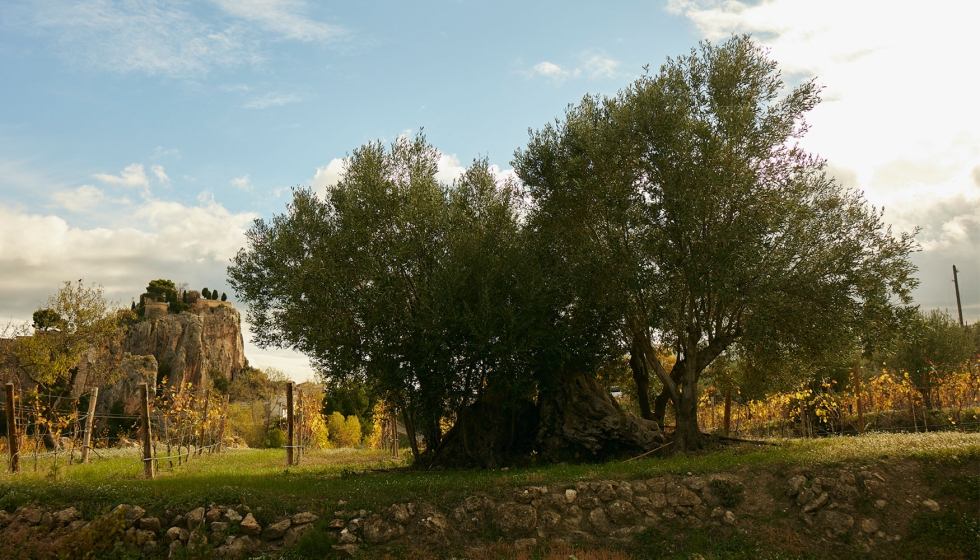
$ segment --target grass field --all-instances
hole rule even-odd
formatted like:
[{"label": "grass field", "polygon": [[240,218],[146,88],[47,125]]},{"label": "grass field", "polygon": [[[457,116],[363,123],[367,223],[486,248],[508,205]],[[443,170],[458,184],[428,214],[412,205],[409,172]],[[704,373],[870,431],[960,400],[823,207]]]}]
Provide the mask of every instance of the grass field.
[{"label": "grass field", "polygon": [[301,465],[286,468],[283,450],[245,449],[191,458],[190,462],[172,469],[163,467],[154,480],[142,480],[140,464],[134,464],[132,450],[85,465],[54,467],[51,457],[40,459],[36,473],[32,461],[24,460],[20,475],[0,475],[0,508],[8,510],[35,502],[49,509],[76,506],[89,518],[119,503],[136,503],[160,518],[210,503],[249,505],[263,525],[283,515],[310,510],[328,516],[341,499],[358,508],[375,509],[395,503],[423,500],[449,509],[473,494],[502,495],[511,488],[535,484],[573,484],[580,480],[627,480],[688,473],[702,474],[737,471],[786,472],[798,467],[831,467],[842,464],[867,464],[884,460],[915,460],[927,465],[954,464],[976,472],[980,481],[980,434],[939,432],[926,434],[870,434],[864,436],[801,440],[768,440],[772,445],[738,444],[704,454],[596,464],[538,466],[516,470],[417,472],[382,452],[351,449],[316,451],[303,456]]}]

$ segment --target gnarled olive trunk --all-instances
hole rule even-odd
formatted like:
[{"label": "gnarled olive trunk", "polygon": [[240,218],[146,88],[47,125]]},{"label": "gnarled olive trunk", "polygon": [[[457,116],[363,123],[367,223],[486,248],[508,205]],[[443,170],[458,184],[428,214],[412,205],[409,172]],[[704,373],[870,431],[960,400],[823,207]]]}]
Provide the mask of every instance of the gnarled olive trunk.
[{"label": "gnarled olive trunk", "polygon": [[659,426],[653,421],[639,418],[621,409],[616,401],[591,375],[578,373],[563,375],[555,387],[539,394],[539,409],[540,421],[537,438],[537,449],[544,459],[551,461],[584,461],[601,460],[630,453],[640,453],[654,449],[665,441]]},{"label": "gnarled olive trunk", "polygon": [[424,456],[424,467],[467,468],[496,468],[526,461],[532,454],[538,419],[536,406],[532,401],[512,398],[502,395],[484,395],[474,403],[462,409],[454,425],[443,437],[439,446],[431,456]]},{"label": "gnarled olive trunk", "polygon": [[665,442],[664,436],[656,422],[640,418],[621,409],[616,401],[590,374],[565,374],[551,387],[540,392],[537,403],[501,395],[485,395],[475,403],[465,408],[433,454],[425,458],[424,468],[439,467],[457,468],[478,467],[491,468],[529,462],[535,455],[548,462],[569,461],[598,461],[651,450]]}]

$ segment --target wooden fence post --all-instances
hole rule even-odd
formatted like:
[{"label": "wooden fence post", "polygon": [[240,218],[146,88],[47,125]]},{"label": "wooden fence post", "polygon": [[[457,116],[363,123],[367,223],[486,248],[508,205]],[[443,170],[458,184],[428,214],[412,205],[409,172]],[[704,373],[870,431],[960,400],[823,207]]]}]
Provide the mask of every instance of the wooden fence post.
[{"label": "wooden fence post", "polygon": [[144,477],[152,479],[154,475],[152,456],[149,410],[148,385],[145,383],[140,384],[141,406],[141,421],[143,445],[143,455]]},{"label": "wooden fence post", "polygon": [[98,386],[90,390],[90,395],[83,439],[83,444],[81,452],[81,463],[87,463],[88,459],[91,437],[94,425],[94,416],[99,390]]},{"label": "wooden fence post", "polygon": [[391,415],[392,435],[392,456],[397,459],[399,455],[398,444],[397,415],[396,408],[392,407]]},{"label": "wooden fence post", "polygon": [[228,412],[229,398],[227,395],[224,399],[223,409],[223,413],[220,420],[216,448],[217,452],[222,452],[223,448],[223,435],[225,427],[226,420]]},{"label": "wooden fence post", "polygon": [[865,425],[863,415],[863,407],[861,395],[861,382],[859,370],[859,366],[855,366],[852,371],[853,381],[855,389],[857,414],[858,418],[858,430],[861,434],[865,433]]},{"label": "wooden fence post", "polygon": [[210,392],[210,387],[205,390],[205,396],[202,420],[200,429],[199,444],[197,454],[199,456],[203,454],[204,443],[205,439],[206,427],[208,419]]},{"label": "wooden fence post", "polygon": [[19,440],[16,427],[16,417],[14,409],[14,385],[8,382],[5,387],[6,398],[5,400],[7,427],[8,446],[9,458],[9,468],[11,473],[19,473],[20,471],[18,443],[19,445]]},{"label": "wooden fence post", "polygon": [[294,446],[294,428],[293,405],[293,383],[289,382],[287,385],[286,399],[287,415],[287,465],[289,466],[293,465],[294,453],[293,444]]}]

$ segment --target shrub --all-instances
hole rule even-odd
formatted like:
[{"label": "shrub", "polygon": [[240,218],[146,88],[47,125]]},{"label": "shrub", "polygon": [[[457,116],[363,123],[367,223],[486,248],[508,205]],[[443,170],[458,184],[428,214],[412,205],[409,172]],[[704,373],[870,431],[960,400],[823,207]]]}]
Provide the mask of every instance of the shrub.
[{"label": "shrub", "polygon": [[358,445],[361,441],[361,430],[360,423],[355,415],[347,416],[346,419],[342,413],[334,411],[328,418],[327,423],[330,441],[336,447],[352,447]]},{"label": "shrub", "polygon": [[265,446],[268,448],[280,448],[286,445],[286,434],[281,428],[274,428],[269,430]]}]

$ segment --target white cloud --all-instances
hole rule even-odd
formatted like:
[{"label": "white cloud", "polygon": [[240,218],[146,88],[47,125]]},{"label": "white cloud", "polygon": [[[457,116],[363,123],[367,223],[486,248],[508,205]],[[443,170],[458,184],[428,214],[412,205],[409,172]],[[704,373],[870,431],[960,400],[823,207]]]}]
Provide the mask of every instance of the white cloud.
[{"label": "white cloud", "polygon": [[435,176],[437,180],[445,183],[450,184],[461,176],[466,170],[466,166],[461,165],[460,161],[457,155],[440,153],[440,158],[438,164],[438,168]]},{"label": "white cloud", "polygon": [[316,194],[322,197],[330,187],[334,186],[343,176],[346,160],[342,158],[334,158],[325,166],[317,167],[315,174],[310,184]]},{"label": "white cloud", "polygon": [[222,9],[233,16],[258,23],[267,30],[281,35],[289,39],[304,41],[330,41],[347,35],[347,31],[342,27],[314,21],[303,15],[305,4],[294,0],[214,0]]},{"label": "white cloud", "polygon": [[[100,227],[88,229],[73,227],[61,216],[28,213],[0,204],[0,323],[28,321],[32,312],[57,290],[61,282],[79,278],[105,285],[107,298],[128,306],[130,299],[143,292],[148,281],[155,278],[168,278],[189,283],[193,287],[225,285],[227,261],[245,244],[244,231],[258,215],[250,213],[232,213],[205,195],[204,202],[196,207],[158,200],[146,201],[136,209],[129,223],[113,228]],[[261,350],[250,343],[249,324],[243,325],[247,356],[250,361],[262,367],[275,367],[287,373],[296,381],[302,381],[315,375],[306,357],[290,350]],[[234,294],[228,289],[229,296],[234,300]]]},{"label": "white cloud", "polygon": [[176,159],[180,159],[181,155],[179,150],[175,148],[170,148],[166,149],[161,146],[157,146],[153,153],[153,159],[160,159],[166,157],[172,157]]},{"label": "white cloud", "polygon": [[49,0],[6,7],[0,18],[9,30],[32,32],[50,38],[58,54],[73,64],[95,67],[110,72],[140,72],[152,75],[183,77],[205,74],[214,68],[260,63],[263,59],[263,38],[325,42],[346,37],[349,33],[342,27],[315,21],[304,15],[305,4],[294,0],[216,0],[222,11],[204,10],[200,3],[180,3],[161,0],[128,0],[121,2],[102,0]]},{"label": "white cloud", "polygon": [[264,109],[273,106],[280,106],[291,103],[299,102],[303,99],[297,95],[293,94],[269,93],[253,99],[245,103],[242,107],[249,109]]},{"label": "white cloud", "polygon": [[60,206],[72,212],[78,213],[91,211],[105,200],[105,196],[102,190],[90,185],[83,185],[75,189],[57,191],[51,195],[51,199]]},{"label": "white cloud", "polygon": [[619,62],[613,59],[600,55],[589,55],[583,63],[584,70],[591,78],[613,78],[617,77],[618,73]]},{"label": "white cloud", "polygon": [[159,165],[151,165],[151,171],[154,175],[162,184],[166,185],[170,185],[171,181],[169,177],[166,173],[163,166]]},{"label": "white cloud", "polygon": [[254,188],[250,181],[249,174],[245,174],[243,177],[233,178],[230,182],[230,184],[239,189],[243,191],[248,192],[252,191]]},{"label": "white cloud", "polygon": [[579,64],[573,67],[563,66],[547,61],[540,62],[532,67],[530,74],[546,77],[558,83],[583,76],[593,79],[608,79],[620,76],[619,68],[620,62],[604,55],[586,52],[579,56]]},{"label": "white cloud", "polygon": [[[924,268],[945,260],[944,270],[953,262],[972,275],[980,275],[980,122],[980,107],[972,98],[977,86],[976,73],[966,70],[976,66],[975,25],[980,18],[980,4],[950,0],[937,0],[927,5],[879,0],[864,1],[824,0],[816,9],[793,0],[766,0],[756,3],[733,0],[668,0],[668,10],[688,17],[706,39],[719,42],[736,33],[752,33],[756,40],[768,48],[791,84],[815,75],[824,89],[824,101],[806,117],[812,129],[801,142],[806,148],[827,158],[836,176],[847,185],[864,191],[870,202],[885,209],[885,220],[906,231],[920,225],[923,253],[914,258],[921,262],[923,283],[915,298],[928,308],[946,296],[946,282],[932,279]],[[965,295],[977,308],[979,289]]]},{"label": "white cloud", "polygon": [[129,187],[149,187],[149,180],[145,173],[143,165],[134,163],[122,170],[119,175],[113,175],[105,173],[98,173],[93,176],[104,183]]}]

